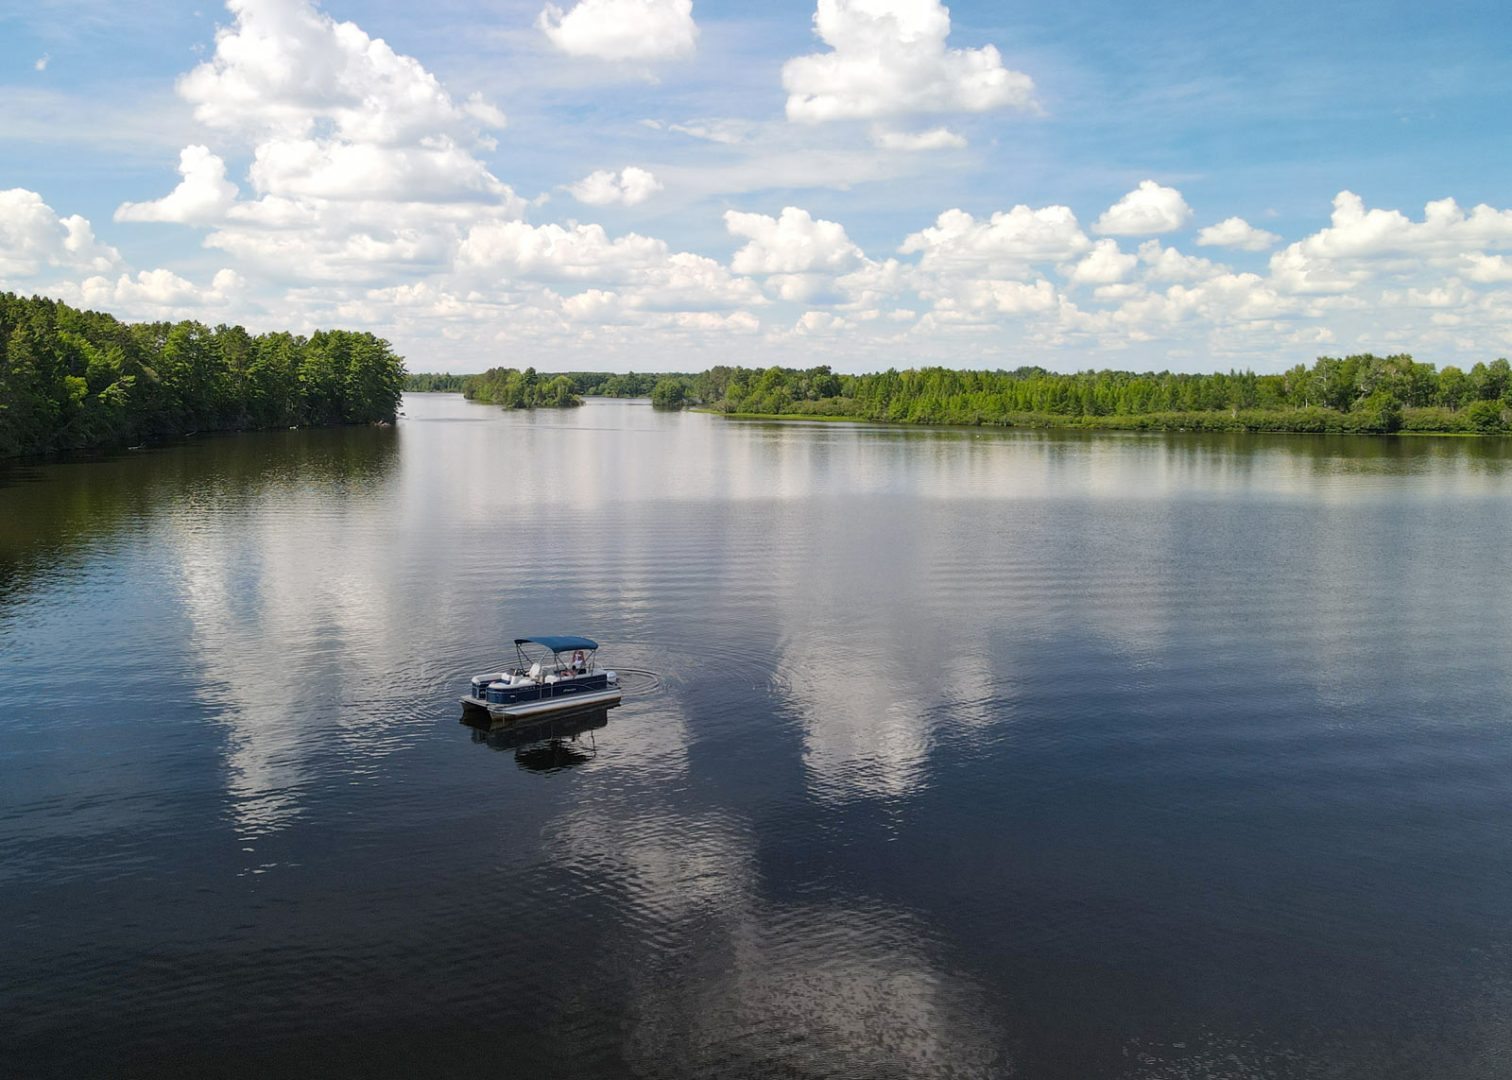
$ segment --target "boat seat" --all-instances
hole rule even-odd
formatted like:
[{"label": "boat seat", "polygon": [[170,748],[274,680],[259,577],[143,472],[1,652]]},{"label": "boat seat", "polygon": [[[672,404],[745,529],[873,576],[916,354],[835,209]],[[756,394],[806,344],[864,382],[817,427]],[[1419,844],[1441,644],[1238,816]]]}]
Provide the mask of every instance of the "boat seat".
[{"label": "boat seat", "polygon": [[501,674],[492,678],[488,685],[489,689],[505,689],[524,686],[534,685],[534,680],[522,675],[515,675]]}]

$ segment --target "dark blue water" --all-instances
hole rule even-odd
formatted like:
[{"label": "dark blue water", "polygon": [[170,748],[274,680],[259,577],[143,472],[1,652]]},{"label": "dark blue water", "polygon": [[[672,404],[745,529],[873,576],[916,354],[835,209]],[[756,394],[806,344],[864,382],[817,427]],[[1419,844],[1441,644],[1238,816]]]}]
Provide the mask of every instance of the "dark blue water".
[{"label": "dark blue water", "polygon": [[[445,396],[410,396],[399,428],[233,436],[91,461],[0,470],[0,1074],[19,1076],[625,1076],[1166,1078],[1229,1077],[1493,1078],[1512,1074],[1512,447],[1500,441],[1089,435],[735,423],[619,402],[517,416]],[[557,631],[598,637],[607,663],[634,672],[625,703],[571,738],[531,745],[459,723],[468,676],[498,667],[514,635]]]}]

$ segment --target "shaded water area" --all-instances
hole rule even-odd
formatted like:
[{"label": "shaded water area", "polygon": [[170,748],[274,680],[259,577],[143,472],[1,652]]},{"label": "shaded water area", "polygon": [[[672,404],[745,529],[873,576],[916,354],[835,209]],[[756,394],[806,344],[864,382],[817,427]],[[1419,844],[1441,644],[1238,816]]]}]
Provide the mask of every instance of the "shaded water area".
[{"label": "shaded water area", "polygon": [[[611,401],[531,416],[420,394],[397,428],[235,435],[92,461],[0,469],[0,1074],[19,1076],[931,1076],[1149,1080],[1179,1077],[1502,1077],[1512,1071],[1512,445],[1499,441],[1003,432],[732,422]],[[471,674],[497,668],[517,633],[596,636],[608,665],[650,672],[620,707],[551,745],[463,727],[457,700]]]}]

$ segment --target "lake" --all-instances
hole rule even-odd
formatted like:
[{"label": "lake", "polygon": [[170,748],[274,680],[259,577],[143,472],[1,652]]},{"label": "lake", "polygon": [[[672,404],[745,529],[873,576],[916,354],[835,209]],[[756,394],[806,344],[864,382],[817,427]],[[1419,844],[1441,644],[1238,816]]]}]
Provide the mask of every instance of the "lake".
[{"label": "lake", "polygon": [[[1512,440],[1102,434],[739,422],[618,401],[514,415],[447,395],[409,395],[399,426],[221,436],[90,461],[0,467],[0,1073],[10,1076],[1016,1077],[1127,1080],[1188,1077],[1496,1078],[1512,1067]],[[627,699],[575,739],[523,747],[458,722],[468,678],[511,658],[513,636],[587,633],[626,677]]]}]

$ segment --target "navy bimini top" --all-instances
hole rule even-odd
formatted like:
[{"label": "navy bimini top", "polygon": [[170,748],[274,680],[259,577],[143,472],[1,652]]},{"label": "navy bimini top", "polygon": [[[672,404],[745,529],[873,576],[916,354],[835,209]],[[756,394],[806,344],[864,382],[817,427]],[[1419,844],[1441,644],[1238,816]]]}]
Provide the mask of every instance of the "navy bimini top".
[{"label": "navy bimini top", "polygon": [[555,653],[577,650],[595,650],[599,647],[597,642],[584,637],[572,636],[537,636],[533,637],[515,639],[515,644],[533,643],[541,645]]}]

